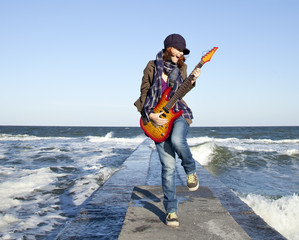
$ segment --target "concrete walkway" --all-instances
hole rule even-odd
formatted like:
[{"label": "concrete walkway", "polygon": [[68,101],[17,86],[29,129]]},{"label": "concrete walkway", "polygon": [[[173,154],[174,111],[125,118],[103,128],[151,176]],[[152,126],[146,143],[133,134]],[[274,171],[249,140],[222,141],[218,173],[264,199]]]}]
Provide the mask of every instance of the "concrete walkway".
[{"label": "concrete walkway", "polygon": [[285,238],[267,224],[257,215],[229,189],[205,170],[201,165],[197,163],[197,173],[200,185],[199,190],[191,193],[186,190],[186,177],[178,159],[177,164],[177,172],[176,179],[179,203],[179,213],[180,226],[176,229],[168,227],[164,224],[165,214],[162,204],[161,177],[161,166],[155,146],[150,139],[146,139],[123,164],[122,169],[116,173],[100,188],[94,193],[82,207],[79,215],[65,226],[56,239],[60,240],[67,239],[150,239],[197,239],[247,239],[276,240]]},{"label": "concrete walkway", "polygon": [[185,186],[181,186],[177,187],[177,195],[179,202],[179,218],[180,226],[176,228],[166,226],[164,222],[165,218],[164,208],[162,203],[163,195],[162,190],[160,186],[140,186],[134,188],[131,200],[119,238],[121,240],[169,239],[191,239],[240,240],[252,239],[247,234],[236,222],[220,202],[207,187],[200,187],[196,192],[189,192]]}]

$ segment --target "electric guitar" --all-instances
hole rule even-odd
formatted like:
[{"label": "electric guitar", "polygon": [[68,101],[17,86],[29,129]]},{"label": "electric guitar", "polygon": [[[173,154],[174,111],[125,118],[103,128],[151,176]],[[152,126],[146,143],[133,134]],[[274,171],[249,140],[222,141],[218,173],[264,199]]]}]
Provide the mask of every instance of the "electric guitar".
[{"label": "electric guitar", "polygon": [[[150,137],[153,141],[158,142],[163,142],[169,137],[173,124],[176,119],[182,115],[183,111],[181,110],[178,112],[174,112],[173,108],[178,99],[182,98],[190,89],[189,87],[194,76],[192,73],[188,77],[181,85],[169,100],[169,95],[171,91],[171,87],[169,87],[164,91],[160,100],[156,107],[153,109],[154,113],[164,112],[160,117],[169,120],[166,124],[162,125],[158,125],[151,121],[148,122],[144,117],[140,117],[140,125],[145,134]],[[209,61],[218,48],[219,47],[214,47],[202,57],[200,62],[196,66],[195,68],[201,68],[205,63]]]}]

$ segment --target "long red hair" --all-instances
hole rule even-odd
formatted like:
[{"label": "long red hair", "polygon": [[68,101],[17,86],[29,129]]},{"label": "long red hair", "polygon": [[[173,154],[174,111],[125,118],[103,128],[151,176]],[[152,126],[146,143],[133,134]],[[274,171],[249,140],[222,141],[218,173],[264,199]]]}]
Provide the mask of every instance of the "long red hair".
[{"label": "long red hair", "polygon": [[[170,47],[166,49],[163,55],[163,60],[165,61],[170,60],[170,59],[173,55],[171,49],[173,48],[171,47]],[[179,59],[177,64],[179,68],[181,68],[186,60],[185,56],[183,54]]]}]

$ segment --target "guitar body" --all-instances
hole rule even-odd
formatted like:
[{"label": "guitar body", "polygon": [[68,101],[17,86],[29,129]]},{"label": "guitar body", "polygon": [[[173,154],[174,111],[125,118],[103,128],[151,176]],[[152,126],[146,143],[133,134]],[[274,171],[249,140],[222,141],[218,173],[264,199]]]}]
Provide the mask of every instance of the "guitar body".
[{"label": "guitar body", "polygon": [[174,112],[172,107],[168,112],[168,113],[163,109],[168,102],[169,100],[169,95],[171,91],[171,87],[168,87],[164,92],[159,102],[155,108],[154,107],[154,112],[157,113],[164,111],[164,113],[160,117],[167,119],[168,119],[168,123],[160,126],[155,124],[151,121],[147,123],[146,119],[141,118],[140,121],[140,125],[145,134],[150,137],[153,141],[158,142],[162,142],[166,140],[169,136],[172,129],[173,124],[176,119],[182,115],[183,111],[175,112]]}]

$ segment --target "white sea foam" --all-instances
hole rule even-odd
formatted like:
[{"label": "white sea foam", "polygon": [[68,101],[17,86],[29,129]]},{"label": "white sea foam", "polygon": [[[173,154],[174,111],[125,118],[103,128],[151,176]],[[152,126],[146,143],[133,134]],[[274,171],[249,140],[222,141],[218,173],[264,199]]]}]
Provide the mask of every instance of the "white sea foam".
[{"label": "white sea foam", "polygon": [[33,191],[44,190],[51,190],[53,186],[50,185],[56,181],[57,177],[61,175],[52,172],[49,168],[42,168],[35,170],[23,170],[21,174],[16,173],[16,176],[14,177],[11,176],[9,181],[7,181],[0,183],[0,197],[1,195],[0,204],[0,211],[3,211],[9,208],[15,207],[19,205],[20,201],[15,199],[21,198],[25,198],[30,195]]},{"label": "white sea foam", "polygon": [[286,154],[291,156],[294,155],[299,155],[299,150],[297,149],[289,149],[291,150],[287,150],[286,153]]},{"label": "white sea foam", "polygon": [[[69,199],[76,206],[82,204],[98,187],[98,183],[106,181],[117,169],[105,162],[105,168],[101,163],[101,159],[108,159],[119,154],[119,150],[123,151],[135,149],[146,137],[142,135],[130,138],[118,138],[112,131],[103,136],[93,136],[73,138],[61,137],[39,137],[27,135],[20,135],[0,134],[0,158],[6,159],[7,166],[1,166],[0,171],[0,205],[0,232],[4,233],[2,239],[23,239],[23,235],[18,235],[14,233],[8,233],[13,229],[18,229],[26,234],[30,231],[42,234],[50,230],[64,218],[60,208],[59,196],[50,193],[61,177],[69,184],[67,172],[63,175],[54,172],[47,166],[54,166],[59,173],[65,168],[74,168],[75,173],[69,173],[75,175],[71,179],[73,185],[67,189]],[[283,141],[241,139],[233,138],[218,138],[203,137],[188,139],[194,158],[205,166],[213,159],[213,154],[218,147],[225,147],[232,151],[258,151],[269,150],[294,155],[298,154],[298,140]],[[24,169],[36,166],[41,168],[36,170]],[[29,213],[21,217],[20,213]],[[116,159],[111,158],[111,162]]]},{"label": "white sea foam", "polygon": [[[247,151],[257,153],[257,158],[266,162],[269,160],[269,156],[276,155],[285,155],[289,158],[285,157],[281,159],[293,159],[296,161],[299,151],[298,139],[293,140],[289,139],[285,140],[257,139],[220,138],[201,137],[197,138],[189,138],[188,142],[190,145],[193,156],[201,165],[208,165],[212,160],[216,152],[219,147],[230,151],[233,157],[238,156],[237,162],[233,164],[237,164],[243,161],[248,155]],[[291,196],[286,196],[276,200],[259,195],[250,194],[245,197],[241,197],[243,201],[253,208],[254,211],[259,215],[270,225],[290,240],[299,240],[299,196],[295,194]],[[296,163],[292,167],[293,170],[297,168]],[[267,170],[271,172],[271,168]]]},{"label": "white sea foam", "polygon": [[204,143],[211,142],[215,139],[214,138],[206,137],[194,137],[192,138],[188,138],[187,140],[189,145],[191,146],[198,145]]},{"label": "white sea foam", "polygon": [[3,159],[5,159],[5,157],[4,153],[1,153],[0,151],[0,160]]},{"label": "white sea foam", "polygon": [[9,225],[18,221],[20,220],[13,215],[11,214],[7,214],[3,213],[5,214],[0,214],[0,230],[6,229]]},{"label": "white sea foam", "polygon": [[[5,165],[0,167],[0,238],[5,239],[23,239],[24,236],[29,239],[34,239],[34,235],[45,234],[66,220],[68,212],[75,211],[76,206],[80,205],[103,183],[118,169],[113,157],[119,156],[116,161],[120,164],[124,157],[139,145],[146,137],[142,135],[130,138],[119,138],[115,137],[112,131],[101,137],[40,137],[23,134],[23,135],[0,134],[0,159],[5,159]],[[61,200],[59,195],[52,193],[65,190],[64,199],[64,204]],[[105,166],[100,163],[103,159]],[[13,231],[18,228],[18,233]],[[111,167],[109,162],[111,158]]]},{"label": "white sea foam", "polygon": [[0,134],[0,141],[34,141],[41,140],[54,139],[52,140],[59,139],[63,139],[67,140],[72,138],[64,137],[40,137],[31,135],[23,134],[11,135],[13,134]]},{"label": "white sea foam", "polygon": [[286,196],[276,200],[267,198],[263,196],[259,195],[250,194],[245,197],[240,198],[253,209],[255,213],[262,217],[268,224],[274,228],[288,239],[291,240],[299,240],[299,196],[295,194],[291,196]]},{"label": "white sea foam", "polygon": [[79,179],[75,182],[74,186],[70,189],[70,193],[74,194],[73,198],[73,202],[76,206],[80,206],[93,192],[99,188],[98,181],[104,182],[118,169],[108,168],[103,168],[98,173],[85,175],[84,178]]},{"label": "white sea foam", "polygon": [[113,133],[109,132],[111,133],[107,133],[106,136],[103,137],[99,136],[89,136],[85,138],[87,138],[89,142],[96,143],[115,144],[117,144],[117,147],[122,147],[128,148],[128,146],[136,147],[136,144],[139,144],[146,139],[146,137],[142,135],[132,138],[124,138],[112,137],[113,135]]},{"label": "white sea foam", "polygon": [[212,155],[216,146],[215,143],[211,142],[209,142],[196,146],[190,148],[190,149],[195,160],[201,164],[202,166],[208,165],[209,162],[212,161]]},{"label": "white sea foam", "polygon": [[[24,170],[10,169],[6,168],[6,177],[9,179],[0,184],[0,211],[3,212],[0,216],[0,232],[4,232],[11,227],[21,231],[30,228],[35,228],[39,223],[51,222],[51,224],[43,225],[41,228],[45,230],[50,228],[50,230],[55,223],[57,218],[65,218],[59,215],[60,211],[57,211],[58,205],[56,205],[57,200],[49,194],[41,194],[41,192],[47,192],[53,189],[53,183],[57,181],[57,177],[61,176],[63,175],[55,173],[48,168],[42,168],[34,170]],[[10,234],[5,234],[3,239],[15,239],[16,236],[10,238]],[[37,211],[39,205],[43,205],[42,213]],[[20,216],[19,212],[27,212],[26,216]],[[1,172],[1,173],[3,177],[3,172]]]},{"label": "white sea foam", "polygon": [[281,140],[259,139],[249,139],[227,138],[218,138],[202,137],[197,138],[188,138],[188,144],[191,146],[200,145],[200,144],[212,142],[218,146],[225,147],[233,151],[241,151],[264,152],[275,152],[279,154],[284,155],[294,156],[299,154],[299,140],[297,139],[292,140],[292,139]]},{"label": "white sea foam", "polygon": [[[3,239],[23,239],[24,235],[20,232],[25,231],[26,236],[39,233],[43,234],[52,230],[60,222],[58,221],[67,219],[62,214],[60,207],[59,197],[50,193],[55,188],[54,184],[58,182],[58,177],[62,177],[66,174],[58,174],[50,170],[50,168],[44,168],[33,170],[24,170],[5,167],[0,172],[2,179],[9,179],[0,183],[0,213],[0,231]],[[74,186],[69,189],[70,197],[74,206],[78,206],[84,202],[99,186],[98,184],[99,180],[106,181],[116,169],[104,168],[99,164],[89,167],[98,170],[98,174],[86,174],[76,179]],[[9,233],[18,228],[19,233]]]},{"label": "white sea foam", "polygon": [[116,171],[127,155],[146,139],[145,135],[126,137],[116,137],[113,130],[102,136],[91,136],[87,137],[81,136],[70,137],[66,136],[57,137],[41,136],[36,136],[28,134],[0,134],[0,158],[3,162],[0,171],[0,239],[35,239],[36,235],[44,236],[65,222],[69,216],[75,213],[80,205],[102,184]]}]

